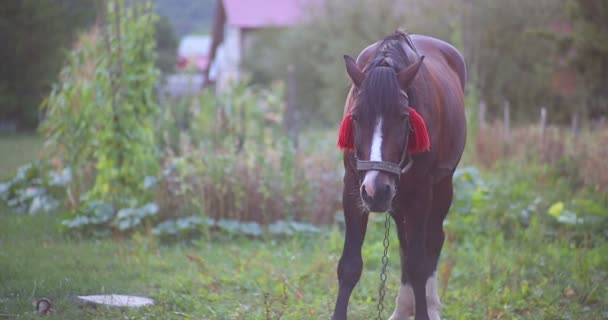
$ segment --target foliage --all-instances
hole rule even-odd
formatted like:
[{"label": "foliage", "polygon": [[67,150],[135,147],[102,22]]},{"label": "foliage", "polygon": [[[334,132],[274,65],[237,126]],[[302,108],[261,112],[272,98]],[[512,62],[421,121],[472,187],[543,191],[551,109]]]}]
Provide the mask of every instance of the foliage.
[{"label": "foliage", "polygon": [[[152,197],[152,192],[142,184],[146,176],[157,176],[157,152],[153,132],[153,120],[157,110],[155,91],[158,73],[154,66],[156,57],[154,37],[156,18],[149,5],[141,4],[126,7],[118,0],[108,4],[107,22],[101,27],[81,36],[80,44],[70,53],[68,66],[61,73],[61,82],[56,86],[45,104],[47,118],[42,127],[47,139],[45,148],[47,156],[53,160],[59,168],[66,166],[72,169],[74,178],[68,190],[72,210],[79,213],[80,205],[95,201],[107,202],[113,206],[116,219],[120,220],[120,212],[147,203]],[[122,225],[117,221],[120,231]]]},{"label": "foliage", "polygon": [[535,126],[529,126],[514,128],[511,134],[512,138],[510,143],[505,143],[502,123],[496,122],[478,131],[472,139],[475,144],[474,162],[487,168],[492,168],[503,162],[514,162],[526,167],[538,164],[543,164],[561,176],[567,177],[573,189],[579,189],[589,188],[605,196],[608,195],[608,164],[605,160],[608,155],[608,149],[604,147],[608,140],[608,129],[599,127],[594,130],[583,130],[577,134],[573,134],[570,129],[552,126],[546,127],[542,142],[539,133],[539,128]]},{"label": "foliage", "polygon": [[[240,221],[244,223],[255,222],[262,226],[266,226],[277,221],[295,221],[330,222],[337,209],[338,187],[339,178],[337,168],[339,152],[332,145],[326,146],[334,156],[315,159],[330,164],[329,172],[322,172],[325,168],[309,169],[308,159],[301,157],[282,127],[282,115],[284,111],[283,86],[278,83],[269,88],[251,86],[246,83],[237,83],[222,96],[216,97],[205,91],[201,96],[169,102],[170,107],[163,110],[163,117],[157,124],[157,132],[167,153],[164,176],[159,183],[156,200],[160,206],[163,219],[178,219],[200,215],[203,223],[208,217],[218,221]],[[318,190],[326,190],[332,194],[329,200],[322,199],[327,195],[312,193],[313,187],[322,184]],[[323,183],[310,175],[319,173],[329,177],[330,183]]]},{"label": "foliage", "polygon": [[0,51],[0,119],[16,122],[19,129],[31,129],[37,126],[39,117],[38,106],[43,97],[48,93],[64,60],[64,50],[70,46],[77,31],[93,22],[95,18],[97,9],[97,0],[84,0],[80,1],[66,0],[24,0],[20,1],[1,1],[0,6],[0,37],[2,44]]},{"label": "foliage", "polygon": [[[165,246],[155,237],[137,233],[131,240],[119,241],[66,237],[53,228],[57,216],[44,214],[35,216],[18,215],[1,211],[0,242],[11,245],[0,247],[0,255],[12,258],[0,260],[0,292],[3,302],[0,312],[30,319],[38,317],[31,312],[30,297],[46,297],[53,301],[57,311],[49,319],[114,319],[119,317],[158,319],[200,318],[305,319],[330,317],[337,292],[336,267],[343,244],[343,231],[337,226],[322,229],[311,237],[296,236],[253,239],[239,231],[214,234],[206,238]],[[605,217],[603,226],[573,225],[555,218],[570,210],[585,219],[592,217],[576,204],[591,199],[588,195],[572,192],[553,173],[538,169],[531,171],[514,166],[502,166],[486,174],[470,167],[459,169],[454,180],[457,190],[455,204],[446,223],[447,235],[439,271],[439,291],[443,302],[442,316],[448,319],[603,319],[608,311],[605,267],[608,262]],[[383,246],[383,215],[371,215],[363,251],[364,271],[360,282],[354,290],[349,308],[352,319],[368,319],[377,313],[375,306]],[[151,296],[156,302],[155,306],[139,310],[82,309],[70,300],[73,294],[83,292],[119,292]],[[391,311],[400,285],[399,256],[395,229],[391,227],[386,304]],[[606,212],[606,205],[597,203],[600,212]],[[224,222],[228,229],[236,223]]]},{"label": "foliage", "polygon": [[174,71],[177,59],[177,50],[178,42],[171,23],[167,17],[161,16],[156,24],[155,39],[156,47],[158,56],[156,65],[159,70],[166,74]]},{"label": "foliage", "polygon": [[[574,194],[568,180],[555,173],[551,168],[531,165],[524,170],[512,163],[504,163],[495,169],[495,174],[489,179],[482,178],[480,172],[474,168],[457,169],[454,179],[457,192],[456,199],[446,223],[453,237],[457,239],[477,233],[487,236],[500,232],[505,239],[520,236],[523,230],[533,230],[541,225],[546,236],[561,234],[573,242],[580,241],[585,233],[592,233],[600,239],[608,239],[608,234],[605,230],[608,226],[608,211],[605,211],[606,199],[602,199],[601,195],[582,190]],[[550,186],[552,192],[542,192]]]},{"label": "foliage", "polygon": [[58,172],[46,170],[40,161],[39,162],[26,164],[19,168],[14,178],[4,183],[0,184],[0,197],[9,207],[18,212],[33,214],[52,211],[60,207],[60,202],[61,196],[71,179],[71,172],[68,168]]},{"label": "foliage", "polygon": [[[501,115],[505,101],[510,101],[513,121],[530,123],[530,112],[542,106],[547,108],[552,119],[561,123],[569,122],[572,114],[578,113],[601,116],[607,95],[595,84],[606,82],[600,76],[608,73],[602,71],[602,36],[606,34],[601,16],[605,11],[599,1],[581,1],[589,4],[585,10],[571,10],[576,32],[569,34],[562,30],[555,32],[555,26],[568,25],[569,19],[565,13],[563,3],[550,0],[533,1],[517,0],[502,1],[474,0],[447,1],[443,0],[421,1],[379,1],[357,0],[353,2],[330,0],[310,9],[311,18],[302,25],[288,30],[270,30],[253,33],[252,47],[247,56],[246,65],[256,83],[287,78],[287,65],[295,65],[297,84],[297,100],[300,110],[306,110],[304,122],[313,126],[321,124],[334,124],[340,120],[348,83],[341,58],[343,54],[355,55],[367,45],[380,39],[400,27],[409,33],[430,35],[451,43],[462,52],[467,63],[468,75],[467,88],[475,90],[488,104],[487,118],[493,119]],[[572,82],[569,66],[578,68],[579,73],[585,73],[585,81],[579,82],[582,88],[573,88],[574,92],[562,92],[560,81]],[[593,15],[584,12],[595,9]]]},{"label": "foliage", "polygon": [[582,91],[582,100],[586,102],[587,108],[586,112],[592,117],[606,116],[608,112],[608,92],[603,84],[608,83],[608,2],[600,0],[570,0],[567,9],[568,16],[573,24],[572,33],[560,37],[564,50],[570,50],[574,51],[573,57],[568,61],[568,65],[574,68],[578,73],[581,85],[578,89]]},{"label": "foliage", "polygon": [[558,21],[561,15],[561,3],[551,0],[530,1],[520,0],[498,1],[474,0],[469,3],[465,12],[467,24],[466,34],[468,45],[467,59],[470,78],[488,104],[489,117],[501,116],[504,102],[509,100],[513,116],[517,120],[529,121],[530,110],[543,106],[550,109],[551,114],[564,121],[571,112],[572,104],[561,104],[557,98],[558,92],[553,91],[550,85],[557,69],[559,59],[564,59],[564,53],[556,53],[556,44],[544,35],[550,32],[550,26]]}]

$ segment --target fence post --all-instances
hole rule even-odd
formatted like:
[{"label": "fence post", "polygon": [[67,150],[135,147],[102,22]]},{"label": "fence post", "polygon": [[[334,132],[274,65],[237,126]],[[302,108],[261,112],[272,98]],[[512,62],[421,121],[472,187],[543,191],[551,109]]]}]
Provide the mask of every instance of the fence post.
[{"label": "fence post", "polygon": [[285,113],[283,121],[284,123],[284,128],[287,134],[291,139],[297,151],[298,145],[298,137],[299,125],[297,109],[296,102],[296,80],[295,69],[294,65],[289,64],[287,71],[288,72],[287,83],[287,100]]},{"label": "fence post", "polygon": [[571,125],[571,129],[573,136],[574,136],[578,135],[579,131],[579,116],[578,112],[575,112],[572,116]]},{"label": "fence post", "polygon": [[478,123],[478,128],[480,131],[484,129],[485,127],[485,121],[486,107],[486,103],[484,99],[481,99],[480,102],[479,106]]},{"label": "fence post", "polygon": [[546,116],[547,112],[545,107],[541,107],[540,115],[539,132],[539,147],[541,150],[544,146],[544,138],[546,126]]},{"label": "fence post", "polygon": [[503,131],[504,137],[505,149],[505,153],[506,155],[509,151],[509,147],[511,138],[510,121],[510,104],[507,100],[504,103],[504,133]]}]

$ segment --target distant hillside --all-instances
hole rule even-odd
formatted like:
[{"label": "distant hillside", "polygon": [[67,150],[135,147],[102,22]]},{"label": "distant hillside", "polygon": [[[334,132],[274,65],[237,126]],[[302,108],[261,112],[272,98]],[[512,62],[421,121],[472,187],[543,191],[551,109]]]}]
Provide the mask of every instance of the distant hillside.
[{"label": "distant hillside", "polygon": [[178,39],[188,34],[195,33],[207,33],[211,32],[214,11],[217,0],[154,0],[157,4],[157,10],[160,15],[168,17],[174,29]]}]

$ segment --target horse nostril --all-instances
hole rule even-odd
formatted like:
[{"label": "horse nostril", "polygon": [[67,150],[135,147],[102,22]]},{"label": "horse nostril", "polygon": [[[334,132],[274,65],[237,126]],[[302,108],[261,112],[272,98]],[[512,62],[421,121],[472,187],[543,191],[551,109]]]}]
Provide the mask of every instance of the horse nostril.
[{"label": "horse nostril", "polygon": [[364,200],[368,200],[369,198],[369,197],[366,190],[365,186],[364,185],[361,189],[361,196]]},{"label": "horse nostril", "polygon": [[385,184],[379,189],[382,191],[382,195],[385,197],[388,197],[390,195],[391,191],[391,186],[389,184]]}]

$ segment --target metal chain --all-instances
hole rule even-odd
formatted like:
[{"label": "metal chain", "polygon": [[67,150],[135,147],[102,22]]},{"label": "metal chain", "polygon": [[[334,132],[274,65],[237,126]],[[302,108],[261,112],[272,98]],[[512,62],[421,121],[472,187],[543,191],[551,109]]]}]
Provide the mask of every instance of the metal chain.
[{"label": "metal chain", "polygon": [[384,247],[384,251],[382,259],[382,267],[380,277],[381,282],[380,283],[379,292],[378,290],[379,296],[378,304],[377,308],[378,312],[377,320],[381,320],[382,319],[381,315],[384,308],[385,287],[387,278],[386,271],[388,263],[389,234],[391,225],[390,221],[390,217],[391,217],[390,213],[386,213],[385,226],[385,235],[383,243]]}]

